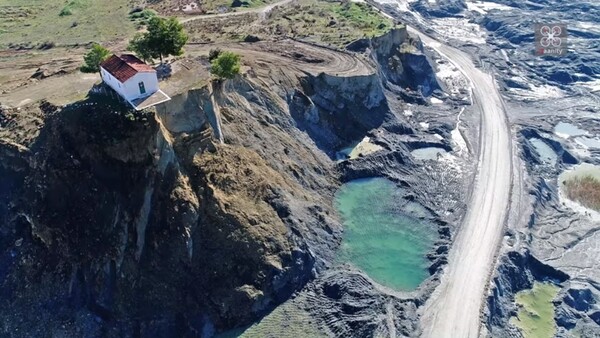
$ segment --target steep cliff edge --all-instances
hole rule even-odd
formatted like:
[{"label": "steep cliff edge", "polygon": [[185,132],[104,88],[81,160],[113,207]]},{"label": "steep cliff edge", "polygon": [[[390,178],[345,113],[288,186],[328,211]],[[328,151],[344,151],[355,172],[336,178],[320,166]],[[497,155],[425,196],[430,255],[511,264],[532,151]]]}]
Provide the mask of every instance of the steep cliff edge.
[{"label": "steep cliff edge", "polygon": [[[305,70],[298,59],[288,67],[288,56],[276,56],[273,63],[260,62],[266,54],[253,50],[246,73],[221,85],[184,90],[154,111],[135,113],[99,94],[65,107],[39,106],[35,131],[12,139],[0,134],[0,156],[9,160],[0,165],[2,198],[13,202],[0,209],[3,252],[0,261],[1,290],[0,305],[0,332],[13,336],[22,331],[38,337],[47,332],[68,337],[91,336],[153,337],[212,336],[214,332],[247,324],[265,314],[331,265],[343,231],[332,202],[341,178],[332,155],[340,147],[359,139],[394,116],[387,100],[385,82],[373,61],[362,55],[302,45],[297,48],[332,59],[310,59]],[[400,45],[403,36],[390,35],[390,46]],[[319,63],[331,62],[333,70]]]},{"label": "steep cliff edge", "polygon": [[[333,134],[336,146],[377,126],[388,111],[377,76],[341,77],[297,73],[285,83],[274,77],[272,87],[249,75],[228,82],[213,92],[205,88],[190,90],[153,112],[134,113],[96,93],[88,100],[60,108],[48,109],[39,132],[26,146],[5,139],[0,149],[6,158],[19,162],[5,169],[16,173],[10,199],[14,201],[2,231],[15,227],[22,229],[4,239],[12,257],[2,262],[7,265],[3,288],[7,291],[2,312],[2,332],[65,332],[66,336],[93,335],[105,329],[119,336],[155,336],[163,333],[200,335],[248,323],[286,299],[328,265],[340,240],[341,228],[331,202],[339,184],[333,162],[319,146],[320,134],[307,134],[300,124],[313,122],[315,130]],[[311,89],[319,119],[314,122],[292,114],[295,94]],[[214,128],[222,125],[225,144],[220,144]],[[45,311],[50,306],[61,310],[59,317]],[[217,121],[216,109],[222,114],[222,121]]]},{"label": "steep cliff edge", "polygon": [[[323,255],[314,254],[306,239],[318,237],[335,245],[332,229],[340,230],[327,203],[320,195],[301,186],[288,167],[273,167],[251,147],[220,145],[211,138],[211,126],[197,109],[198,96],[191,92],[194,102],[182,98],[182,109],[170,119],[149,112],[133,113],[116,104],[106,104],[103,98],[94,98],[49,112],[39,133],[27,147],[4,139],[0,145],[2,154],[19,161],[9,167],[5,160],[2,169],[11,173],[11,185],[3,175],[2,183],[3,195],[13,202],[2,219],[3,242],[9,250],[1,265],[3,292],[0,328],[4,333],[27,332],[34,336],[47,332],[61,333],[67,336],[93,336],[103,331],[120,336],[179,336],[184,333],[196,336],[247,323],[288,297],[314,275],[315,261],[319,256],[321,268],[325,266]],[[321,189],[331,192],[336,183],[332,173],[324,169],[316,176],[325,176]],[[282,132],[293,152],[311,152]],[[56,308],[59,314],[48,312],[47,308]]]},{"label": "steep cliff edge", "polygon": [[382,36],[374,37],[370,39],[363,39],[355,41],[346,47],[350,50],[360,52],[366,52],[376,61],[379,66],[380,75],[386,85],[391,87],[398,86],[397,90],[403,89],[409,91],[419,93],[424,96],[430,96],[436,89],[440,89],[440,85],[435,75],[435,71],[429,60],[425,49],[421,41],[417,38],[408,35],[406,27],[400,27],[391,30]]},{"label": "steep cliff edge", "polygon": [[381,125],[389,111],[380,79],[376,74],[350,77],[335,76],[322,73],[317,76],[310,76],[302,80],[302,91],[296,91],[292,94],[290,109],[300,128],[307,130],[320,147],[326,150],[331,150],[362,138],[368,131]]}]

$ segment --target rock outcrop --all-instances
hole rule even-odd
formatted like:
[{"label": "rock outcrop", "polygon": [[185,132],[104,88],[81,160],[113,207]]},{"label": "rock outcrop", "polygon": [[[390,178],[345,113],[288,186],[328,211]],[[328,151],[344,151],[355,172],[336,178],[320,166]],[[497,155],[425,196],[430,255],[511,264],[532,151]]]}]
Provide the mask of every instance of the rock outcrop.
[{"label": "rock outcrop", "polygon": [[391,30],[387,33],[381,36],[356,41],[346,47],[350,50],[361,52],[368,52],[372,58],[379,64],[380,75],[386,85],[391,87],[398,86],[397,90],[407,89],[411,91],[415,91],[425,96],[431,95],[433,91],[441,88],[435,75],[435,71],[429,61],[422,43],[419,39],[408,35],[406,27],[399,27]]},{"label": "rock outcrop", "polygon": [[21,172],[27,169],[29,165],[30,152],[28,148],[24,146],[6,139],[0,139],[0,158],[2,158],[2,162],[0,164],[4,169]]},{"label": "rock outcrop", "polygon": [[315,77],[310,76],[302,81],[302,90],[295,91],[290,98],[290,109],[299,127],[306,130],[322,149],[329,150],[335,149],[360,139],[370,130],[381,125],[389,111],[380,80],[376,74],[361,76],[346,77],[321,74]]}]

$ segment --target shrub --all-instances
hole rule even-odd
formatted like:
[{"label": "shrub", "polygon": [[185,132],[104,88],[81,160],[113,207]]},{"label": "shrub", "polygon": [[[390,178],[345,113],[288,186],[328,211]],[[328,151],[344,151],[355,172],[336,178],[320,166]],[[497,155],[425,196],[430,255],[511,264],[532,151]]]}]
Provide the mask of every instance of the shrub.
[{"label": "shrub", "polygon": [[80,1],[82,0],[70,0],[61,11],[58,16],[69,16],[73,14],[73,9],[86,7],[84,6],[86,5]]},{"label": "shrub", "polygon": [[156,12],[150,9],[142,9],[144,10],[135,11],[130,13],[129,15],[129,19],[133,21],[139,21],[139,23],[144,25],[147,24],[150,19],[158,15],[157,14]]},{"label": "shrub", "polygon": [[220,53],[218,57],[211,62],[211,73],[220,79],[230,79],[234,77],[240,72],[241,62],[241,56],[232,52],[225,51]]},{"label": "shrub", "polygon": [[47,50],[55,47],[55,43],[52,41],[46,41],[42,43],[41,42],[38,46],[38,49],[43,50]]},{"label": "shrub", "polygon": [[69,16],[73,14],[71,9],[68,7],[64,7],[59,14],[59,16]]},{"label": "shrub", "polygon": [[91,73],[100,71],[100,64],[110,56],[110,51],[98,44],[94,44],[91,49],[84,57],[85,64],[79,69],[83,72]]}]

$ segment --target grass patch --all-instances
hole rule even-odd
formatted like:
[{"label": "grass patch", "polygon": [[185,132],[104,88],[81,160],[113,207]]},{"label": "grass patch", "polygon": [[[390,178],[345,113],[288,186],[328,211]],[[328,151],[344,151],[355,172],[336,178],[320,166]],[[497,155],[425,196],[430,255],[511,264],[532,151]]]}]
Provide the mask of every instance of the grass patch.
[{"label": "grass patch", "polygon": [[393,22],[366,3],[340,2],[335,2],[316,0],[298,0],[289,5],[276,7],[268,14],[266,19],[262,20],[257,12],[226,18],[205,18],[187,23],[186,28],[191,36],[191,42],[226,41],[239,41],[249,34],[260,37],[292,37],[310,42],[342,48],[351,42],[361,38],[383,35],[395,26]]},{"label": "grass patch", "polygon": [[525,338],[553,338],[556,331],[556,325],[554,319],[554,306],[552,302],[559,291],[559,287],[553,284],[536,282],[531,290],[525,290],[516,294],[515,300],[519,308],[517,316],[511,318],[510,322],[518,328]]},{"label": "grass patch", "polygon": [[295,6],[278,8],[273,11],[269,24],[284,30],[286,34],[319,42],[327,43],[341,47],[359,38],[383,35],[393,27],[393,21],[380,14],[377,10],[365,3],[345,2],[334,2],[306,0]]},{"label": "grass patch", "polygon": [[575,176],[564,181],[564,185],[566,194],[569,199],[574,200],[587,207],[600,212],[600,179],[597,178],[591,175],[585,175],[583,176]]},{"label": "grass patch", "polygon": [[133,35],[135,31],[135,24],[129,20],[130,0],[97,1],[89,0],[47,0],[43,1],[19,0],[0,0],[0,48],[5,48],[10,45],[19,46],[34,46],[47,41],[51,41],[59,45],[85,44],[91,42],[99,42],[110,41]]},{"label": "grass patch", "polygon": [[[194,8],[187,8],[187,12],[184,6],[182,6],[181,1],[175,0],[163,0],[158,2],[152,2],[147,5],[162,15],[183,15],[204,14],[219,13],[231,11],[242,11],[246,9],[261,7],[275,2],[277,0],[215,0],[195,1],[198,7]],[[174,9],[179,9],[178,11],[174,11]]]},{"label": "grass patch", "polygon": [[372,36],[382,34],[391,28],[391,21],[380,14],[372,7],[364,3],[344,2],[340,5],[333,5],[332,8],[338,19],[344,19],[364,31],[366,35]]},{"label": "grass patch", "polygon": [[85,8],[88,4],[83,2],[85,1],[79,0],[70,0],[64,8],[60,11],[59,16],[67,16],[72,15],[74,10],[81,8]]},{"label": "grass patch", "polygon": [[130,11],[129,18],[130,20],[137,23],[138,27],[144,25],[146,25],[150,19],[156,16],[157,16],[157,12],[151,9],[149,9],[137,10],[137,9],[131,12]]}]

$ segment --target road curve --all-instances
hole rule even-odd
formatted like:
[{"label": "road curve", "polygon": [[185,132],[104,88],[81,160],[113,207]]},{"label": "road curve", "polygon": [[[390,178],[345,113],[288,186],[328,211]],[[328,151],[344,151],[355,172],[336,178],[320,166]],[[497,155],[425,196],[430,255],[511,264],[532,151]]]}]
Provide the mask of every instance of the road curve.
[{"label": "road curve", "polygon": [[274,41],[262,41],[254,43],[232,43],[188,44],[185,49],[193,53],[203,52],[207,53],[210,49],[219,48],[240,53],[246,63],[257,61],[261,62],[266,66],[277,67],[315,75],[322,73],[341,77],[360,76],[373,76],[376,72],[375,66],[371,64],[369,60],[358,55],[289,39]]},{"label": "road curve", "polygon": [[480,317],[486,290],[501,240],[509,207],[512,178],[512,166],[511,135],[501,97],[495,84],[493,76],[476,67],[468,55],[454,48],[444,45],[421,33],[413,31],[419,35],[425,44],[435,49],[461,70],[472,83],[473,103],[481,112],[481,124],[478,171],[473,186],[467,212],[449,253],[449,263],[445,268],[439,285],[423,308],[421,320],[423,331],[422,337],[431,338],[470,338],[479,336]]}]

